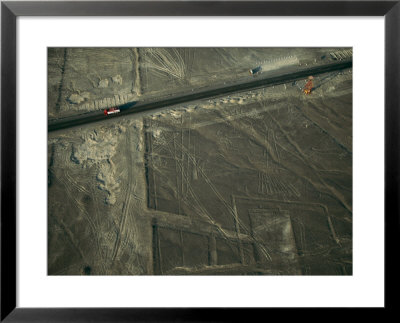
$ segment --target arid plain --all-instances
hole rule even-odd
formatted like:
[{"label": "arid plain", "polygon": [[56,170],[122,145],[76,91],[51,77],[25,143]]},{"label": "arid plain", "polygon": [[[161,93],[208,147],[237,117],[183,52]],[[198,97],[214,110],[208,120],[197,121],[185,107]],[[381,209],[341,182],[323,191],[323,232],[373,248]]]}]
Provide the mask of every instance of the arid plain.
[{"label": "arid plain", "polygon": [[[48,133],[48,275],[352,275],[352,67],[313,76],[311,94],[303,93],[309,78],[209,98],[52,132]],[[345,48],[48,48],[48,105],[49,121],[95,111],[102,114],[104,109],[134,101],[142,101],[187,93],[203,88],[223,86],[237,80],[252,80],[288,70],[294,71],[351,59],[351,49]],[[249,71],[258,67],[262,68],[251,76]]]}]

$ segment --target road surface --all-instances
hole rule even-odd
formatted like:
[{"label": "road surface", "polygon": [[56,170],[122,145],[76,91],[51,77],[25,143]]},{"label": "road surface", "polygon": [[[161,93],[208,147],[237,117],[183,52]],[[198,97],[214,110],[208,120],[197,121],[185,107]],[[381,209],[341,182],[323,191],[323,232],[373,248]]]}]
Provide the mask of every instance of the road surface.
[{"label": "road surface", "polygon": [[58,119],[49,121],[48,126],[48,132],[79,126],[86,124],[122,117],[130,114],[167,107],[187,102],[216,97],[232,93],[249,90],[286,83],[297,80],[306,78],[311,75],[316,75],[344,69],[352,67],[352,59],[322,65],[295,70],[291,69],[281,69],[265,76],[261,75],[243,79],[230,84],[224,84],[221,86],[204,88],[184,94],[175,94],[170,96],[139,102],[135,101],[121,105],[121,112],[113,115],[104,115],[103,110],[86,113],[66,118]]}]

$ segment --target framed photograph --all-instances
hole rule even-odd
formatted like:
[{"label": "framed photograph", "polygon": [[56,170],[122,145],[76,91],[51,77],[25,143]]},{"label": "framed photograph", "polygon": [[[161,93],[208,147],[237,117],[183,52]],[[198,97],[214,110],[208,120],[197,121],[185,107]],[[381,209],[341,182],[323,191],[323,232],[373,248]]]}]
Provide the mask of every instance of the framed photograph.
[{"label": "framed photograph", "polygon": [[33,321],[78,322],[91,321],[233,321],[274,308],[357,307],[391,308],[394,304],[388,291],[398,280],[391,270],[389,255],[395,252],[398,230],[398,192],[399,24],[400,4],[396,1],[162,1],[38,2],[4,1],[1,6],[1,139],[1,321]]}]

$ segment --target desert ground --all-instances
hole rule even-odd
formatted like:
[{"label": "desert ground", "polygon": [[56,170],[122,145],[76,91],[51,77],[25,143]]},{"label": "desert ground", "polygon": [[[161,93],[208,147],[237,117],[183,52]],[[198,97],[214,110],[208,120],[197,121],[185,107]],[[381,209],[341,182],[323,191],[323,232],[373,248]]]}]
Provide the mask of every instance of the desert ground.
[{"label": "desert ground", "polygon": [[[352,275],[352,69],[348,68],[314,76],[312,92],[307,95],[303,92],[307,79],[215,97],[52,132],[48,136],[48,275]],[[187,93],[195,89],[221,85],[240,79],[262,77],[285,68],[297,69],[321,65],[351,57],[351,49],[345,48],[48,48],[48,121],[105,109],[132,101],[161,98],[173,94]],[[262,72],[250,76],[249,70],[262,66]]]}]

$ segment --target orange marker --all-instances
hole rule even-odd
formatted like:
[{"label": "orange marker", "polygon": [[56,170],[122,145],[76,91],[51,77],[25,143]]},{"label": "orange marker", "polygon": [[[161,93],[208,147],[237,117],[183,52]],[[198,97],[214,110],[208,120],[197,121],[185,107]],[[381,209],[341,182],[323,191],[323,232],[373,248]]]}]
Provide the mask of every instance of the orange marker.
[{"label": "orange marker", "polygon": [[313,87],[313,76],[309,76],[308,79],[308,81],[305,86],[303,90],[304,93],[308,95],[309,94],[311,94],[311,91]]}]

